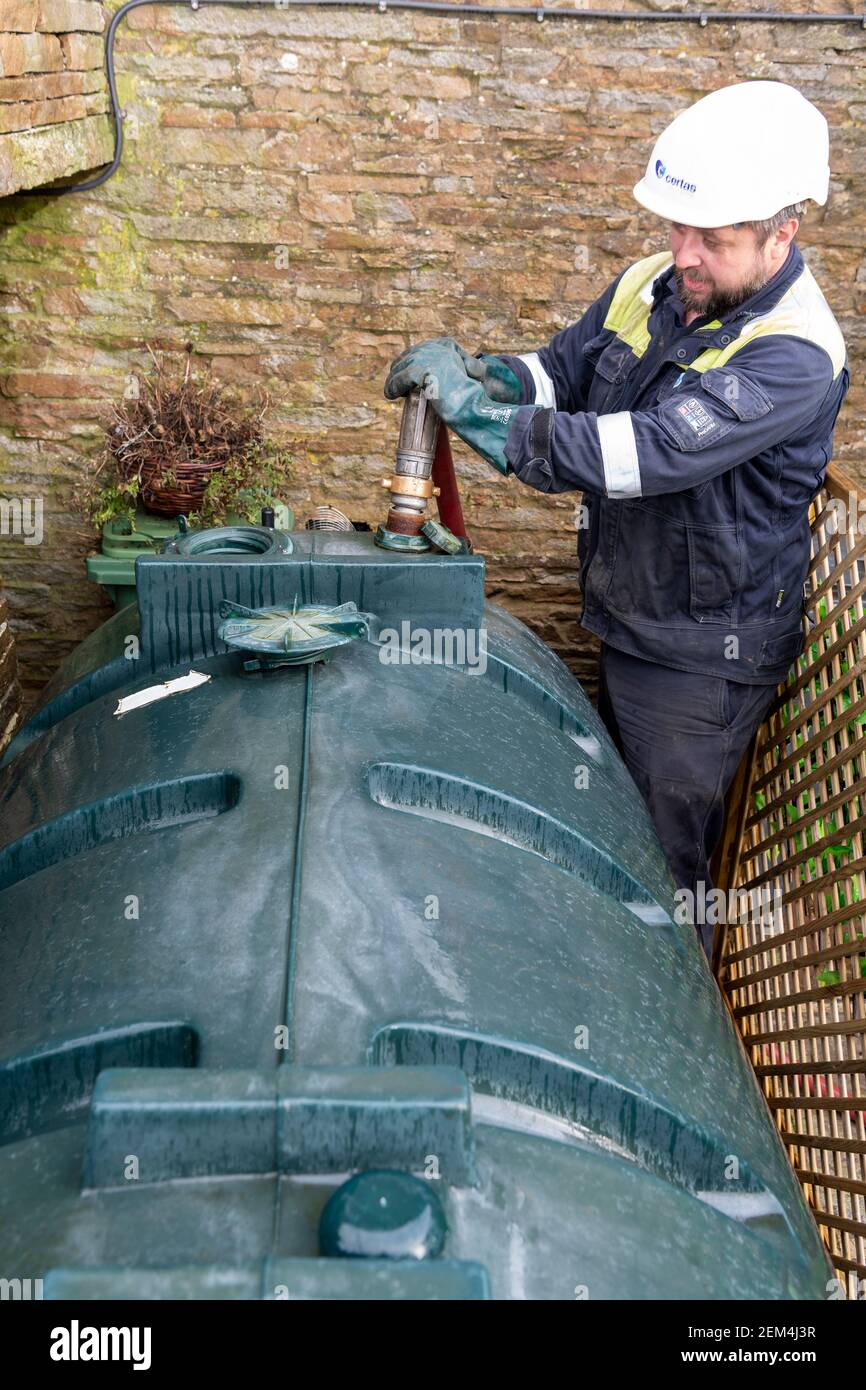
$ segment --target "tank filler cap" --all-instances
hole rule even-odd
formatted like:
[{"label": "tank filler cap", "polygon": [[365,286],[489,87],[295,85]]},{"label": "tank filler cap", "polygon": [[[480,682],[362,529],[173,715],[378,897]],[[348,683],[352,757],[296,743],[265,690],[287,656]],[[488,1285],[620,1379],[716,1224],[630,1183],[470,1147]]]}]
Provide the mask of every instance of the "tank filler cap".
[{"label": "tank filler cap", "polygon": [[218,630],[218,637],[230,647],[259,654],[257,658],[244,663],[245,670],[266,670],[278,667],[304,665],[324,659],[330,651],[359,637],[369,637],[369,627],[374,615],[361,612],[353,601],[336,606],[294,604],[291,609],[275,607],[250,608],[225,598],[219,605],[219,616],[224,619]]},{"label": "tank filler cap", "polygon": [[440,1200],[430,1184],[404,1171],[381,1169],[358,1173],[337,1188],[326,1204],[318,1224],[321,1255],[344,1258],[397,1259],[432,1259],[441,1253],[447,1232],[447,1224]]},{"label": "tank filler cap", "polygon": [[466,552],[468,548],[464,540],[456,535],[441,523],[431,518],[424,523],[421,528],[422,533],[436,550],[450,554],[457,554]]}]

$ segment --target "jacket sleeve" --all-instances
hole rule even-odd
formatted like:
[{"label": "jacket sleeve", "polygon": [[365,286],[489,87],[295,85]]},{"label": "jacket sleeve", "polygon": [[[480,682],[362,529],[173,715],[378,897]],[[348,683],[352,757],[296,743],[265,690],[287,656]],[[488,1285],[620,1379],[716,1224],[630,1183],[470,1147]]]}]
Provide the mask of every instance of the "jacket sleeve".
[{"label": "jacket sleeve", "polygon": [[594,365],[583,354],[583,346],[601,332],[613,296],[624,270],[610,284],[601,296],[592,304],[578,321],[557,333],[547,345],[523,354],[497,353],[511,368],[519,378],[523,389],[521,402],[572,412],[585,408]]},{"label": "jacket sleeve", "polygon": [[[820,345],[795,336],[775,334],[755,339],[732,357],[725,366],[704,371],[699,381],[673,392],[651,409],[600,414],[518,406],[510,423],[503,453],[522,482],[544,492],[583,490],[620,499],[680,492],[746,462],[813,422],[830,394],[839,392],[830,357]],[[847,363],[842,375],[847,386]]]}]

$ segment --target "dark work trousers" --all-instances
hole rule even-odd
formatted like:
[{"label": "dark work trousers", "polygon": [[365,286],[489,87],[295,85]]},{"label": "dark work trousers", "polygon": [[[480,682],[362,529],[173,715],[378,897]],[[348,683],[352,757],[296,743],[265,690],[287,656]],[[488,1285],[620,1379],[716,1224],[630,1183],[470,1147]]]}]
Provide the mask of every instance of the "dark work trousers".
[{"label": "dark work trousers", "polygon": [[[746,684],[713,676],[685,672],[632,656],[603,643],[600,671],[599,712],[646,803],[666,855],[677,887],[692,891],[696,904],[701,901],[698,885],[703,881],[707,896],[712,888],[709,865],[724,828],[724,798],[740,761],[775,692],[776,686]],[[714,925],[695,922],[703,949],[710,960]]]}]

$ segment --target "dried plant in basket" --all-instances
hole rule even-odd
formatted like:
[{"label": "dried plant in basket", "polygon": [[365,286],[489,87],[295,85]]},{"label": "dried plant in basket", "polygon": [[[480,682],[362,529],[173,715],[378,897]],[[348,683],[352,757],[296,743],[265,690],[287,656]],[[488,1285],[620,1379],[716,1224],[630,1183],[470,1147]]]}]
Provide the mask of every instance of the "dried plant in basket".
[{"label": "dried plant in basket", "polygon": [[163,358],[159,360],[149,347],[156,369],[148,376],[136,375],[137,390],[127,394],[119,405],[113,406],[113,418],[107,428],[103,459],[113,461],[122,484],[133,487],[142,506],[152,513],[169,517],[198,510],[211,479],[230,464],[240,462],[262,447],[264,436],[262,420],[268,403],[265,397],[248,406],[239,401],[232,388],[213,379],[208,369],[192,370],[192,345],[188,343],[185,368],[180,379],[172,380]]}]

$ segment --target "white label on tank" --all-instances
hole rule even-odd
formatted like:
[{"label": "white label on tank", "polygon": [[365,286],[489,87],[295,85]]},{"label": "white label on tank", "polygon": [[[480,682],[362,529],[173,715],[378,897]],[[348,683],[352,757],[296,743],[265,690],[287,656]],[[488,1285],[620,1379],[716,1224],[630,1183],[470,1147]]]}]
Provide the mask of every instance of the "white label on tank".
[{"label": "white label on tank", "polygon": [[149,687],[120,699],[113,713],[118,716],[171,695],[191,689],[212,679],[211,675],[190,670],[187,675]]}]

